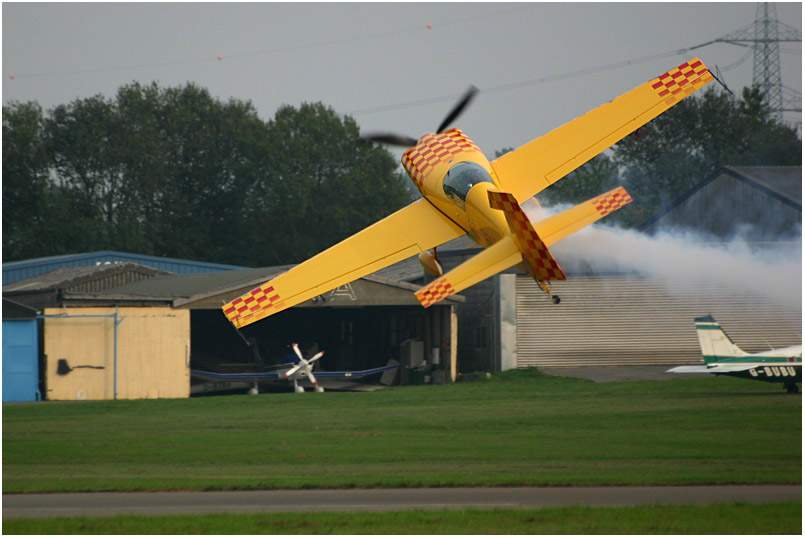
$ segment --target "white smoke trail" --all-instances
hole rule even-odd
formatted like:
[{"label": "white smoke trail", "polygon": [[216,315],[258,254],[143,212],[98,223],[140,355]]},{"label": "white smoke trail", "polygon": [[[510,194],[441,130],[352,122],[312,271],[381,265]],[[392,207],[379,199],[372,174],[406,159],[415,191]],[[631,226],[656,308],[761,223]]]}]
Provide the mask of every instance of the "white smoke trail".
[{"label": "white smoke trail", "polygon": [[[802,270],[801,229],[797,238],[759,246],[736,236],[728,242],[718,242],[690,232],[661,233],[651,236],[635,231],[593,224],[550,248],[564,270],[571,272],[632,272],[660,279],[672,286],[682,286],[693,281],[714,283],[739,291],[761,292],[780,306],[802,305]],[[553,207],[545,210],[538,218],[565,208]],[[530,217],[536,216],[537,212],[529,208]]]}]

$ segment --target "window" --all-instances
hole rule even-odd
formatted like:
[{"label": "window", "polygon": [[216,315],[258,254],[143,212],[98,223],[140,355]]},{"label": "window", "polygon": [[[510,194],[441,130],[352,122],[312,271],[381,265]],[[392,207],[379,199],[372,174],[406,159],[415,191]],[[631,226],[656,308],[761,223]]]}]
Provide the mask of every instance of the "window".
[{"label": "window", "polygon": [[476,163],[468,162],[462,162],[453,166],[447,173],[443,181],[443,188],[445,193],[460,207],[464,210],[466,198],[471,188],[478,183],[484,182],[492,184],[492,180],[484,168]]}]

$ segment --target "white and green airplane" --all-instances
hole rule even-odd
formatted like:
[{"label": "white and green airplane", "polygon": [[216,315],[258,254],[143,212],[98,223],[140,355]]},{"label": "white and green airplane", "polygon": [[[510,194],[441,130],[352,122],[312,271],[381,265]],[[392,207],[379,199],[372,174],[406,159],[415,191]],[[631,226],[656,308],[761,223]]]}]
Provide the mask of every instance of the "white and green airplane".
[{"label": "white and green airplane", "polygon": [[799,393],[797,383],[802,383],[802,346],[799,345],[750,354],[740,349],[728,336],[712,316],[694,318],[705,365],[681,366],[667,370],[673,373],[710,373],[718,375],[726,375],[771,382],[782,382],[789,393]]}]

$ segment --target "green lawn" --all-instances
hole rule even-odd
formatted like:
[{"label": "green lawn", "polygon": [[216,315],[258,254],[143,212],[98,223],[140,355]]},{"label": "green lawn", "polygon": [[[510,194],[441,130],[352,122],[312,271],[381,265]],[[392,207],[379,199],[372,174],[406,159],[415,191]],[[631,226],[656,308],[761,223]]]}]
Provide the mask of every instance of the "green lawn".
[{"label": "green lawn", "polygon": [[3,532],[7,534],[337,534],[517,534],[521,535],[554,534],[751,534],[755,535],[784,534],[797,535],[801,533],[801,503],[750,504],[716,504],[701,506],[649,506],[625,508],[597,507],[592,508],[574,507],[544,509],[403,511],[372,513],[313,513],[215,514],[195,516],[123,516],[100,518],[11,519],[3,521]]},{"label": "green lawn", "polygon": [[439,386],[394,388],[372,393],[275,394],[226,396],[173,400],[20,404],[3,406],[3,492],[196,489],[225,489],[493,485],[632,485],[754,483],[801,483],[801,396],[787,394],[777,385],[730,378],[712,378],[641,382],[594,383],[584,380],[544,376],[534,371],[514,371],[486,381]]}]

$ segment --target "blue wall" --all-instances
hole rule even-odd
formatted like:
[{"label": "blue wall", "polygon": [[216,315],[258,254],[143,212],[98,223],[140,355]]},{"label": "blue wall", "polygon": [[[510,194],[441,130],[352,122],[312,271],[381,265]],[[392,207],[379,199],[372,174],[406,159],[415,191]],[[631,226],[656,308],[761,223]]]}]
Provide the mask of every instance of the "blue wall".
[{"label": "blue wall", "polygon": [[38,349],[37,326],[36,320],[2,320],[2,402],[33,401],[39,399],[38,390]]}]

